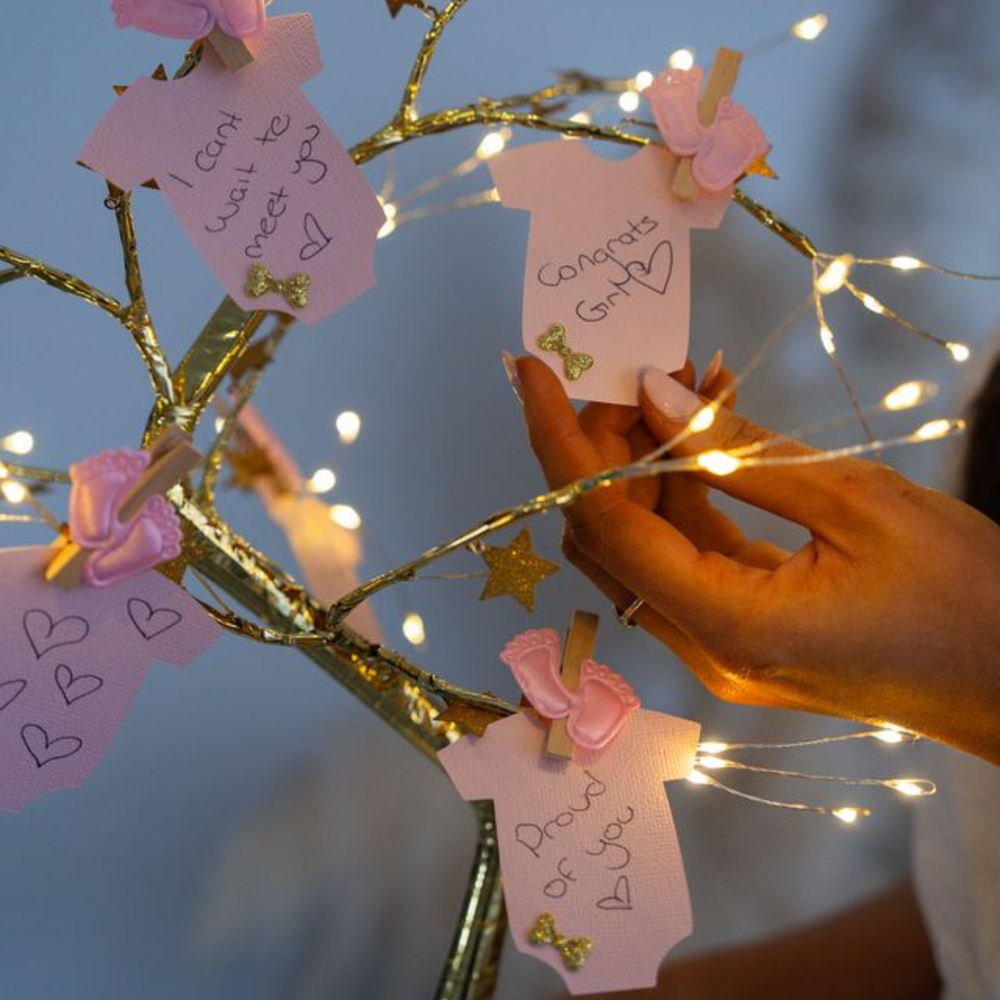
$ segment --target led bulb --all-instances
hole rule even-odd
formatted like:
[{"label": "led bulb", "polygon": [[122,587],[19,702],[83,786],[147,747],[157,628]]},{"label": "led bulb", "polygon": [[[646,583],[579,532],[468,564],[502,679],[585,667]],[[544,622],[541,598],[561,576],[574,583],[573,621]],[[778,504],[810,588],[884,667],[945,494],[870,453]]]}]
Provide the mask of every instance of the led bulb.
[{"label": "led bulb", "polygon": [[344,411],[337,416],[335,420],[335,426],[342,444],[351,444],[358,438],[361,427],[361,418],[355,411]]},{"label": "led bulb", "polygon": [[413,645],[418,647],[424,644],[426,640],[426,633],[424,623],[422,618],[417,612],[411,612],[405,618],[402,625],[402,631],[405,638]]},{"label": "led bulb", "polygon": [[730,748],[728,744],[721,742],[707,742],[699,744],[698,751],[710,754],[717,754],[725,751]]},{"label": "led bulb", "polygon": [[638,73],[634,79],[635,88],[639,91],[643,91],[653,83],[654,76],[649,70],[643,70]]},{"label": "led bulb", "polygon": [[396,220],[387,218],[384,224],[382,225],[377,234],[377,239],[384,239],[393,233],[397,227]]},{"label": "led bulb", "polygon": [[570,116],[569,121],[579,124],[591,124],[593,119],[591,114],[585,111],[579,111]]},{"label": "led bulb", "polygon": [[829,295],[842,288],[849,275],[854,262],[853,256],[846,254],[834,259],[816,280],[816,288],[822,295]]},{"label": "led bulb", "polygon": [[913,437],[918,440],[932,440],[946,436],[954,430],[964,427],[964,421],[953,421],[943,418],[926,422],[913,432]]},{"label": "led bulb", "polygon": [[887,311],[885,306],[877,299],[869,293],[865,292],[860,294],[860,300],[863,306],[870,311],[878,315],[885,315]]},{"label": "led bulb", "polygon": [[810,41],[815,40],[826,28],[828,24],[828,18],[823,13],[819,13],[806,18],[794,24],[791,30],[793,35],[801,40]]},{"label": "led bulb", "polygon": [[952,357],[957,362],[962,363],[968,360],[971,355],[971,350],[966,344],[959,342],[949,342],[945,345]]},{"label": "led bulb", "polygon": [[640,107],[640,98],[638,93],[628,89],[619,96],[618,103],[621,110],[627,113],[635,112]]},{"label": "led bulb", "polygon": [[891,258],[889,261],[890,266],[896,269],[905,271],[918,269],[923,266],[922,262],[916,258],[906,255],[899,255]]},{"label": "led bulb", "polygon": [[22,503],[27,499],[28,493],[27,489],[20,483],[14,480],[8,479],[4,479],[0,486],[0,491],[7,502],[13,505],[17,505]]},{"label": "led bulb", "polygon": [[502,152],[506,145],[507,137],[500,131],[493,131],[486,134],[478,145],[476,152],[476,156],[481,160],[486,160]]},{"label": "led bulb", "polygon": [[342,527],[349,530],[357,530],[362,525],[362,520],[358,512],[351,506],[344,504],[335,504],[330,507],[329,515],[332,521]]},{"label": "led bulb", "polygon": [[34,449],[34,439],[32,434],[25,430],[18,430],[4,437],[0,442],[0,447],[11,453],[19,455],[27,455]]},{"label": "led bulb", "polygon": [[697,758],[696,762],[699,766],[711,769],[721,769],[729,766],[729,762],[722,758],[715,756],[703,756]]},{"label": "led bulb", "polygon": [[700,409],[690,421],[688,427],[692,433],[699,433],[706,430],[711,427],[715,420],[716,411],[714,406],[707,406]]},{"label": "led bulb", "polygon": [[326,468],[320,468],[315,471],[306,484],[306,488],[312,493],[321,494],[328,492],[334,488],[336,484],[336,476],[332,469]]},{"label": "led bulb", "polygon": [[826,353],[831,356],[836,353],[836,346],[834,336],[830,327],[824,321],[820,326],[819,332],[822,345]]},{"label": "led bulb", "polygon": [[695,60],[695,56],[693,50],[686,48],[681,48],[672,52],[668,58],[668,64],[671,69],[684,70],[689,70],[694,66]]},{"label": "led bulb", "polygon": [[930,782],[923,779],[893,779],[885,782],[886,786],[890,787],[905,796],[911,797],[924,796],[932,794],[936,791],[935,786]]},{"label": "led bulb", "polygon": [[879,731],[874,734],[875,738],[887,744],[897,744],[903,742],[904,738],[903,734],[898,731],[889,729]]},{"label": "led bulb", "polygon": [[885,410],[896,411],[908,409],[917,406],[937,395],[937,386],[931,382],[920,380],[914,380],[899,384],[884,396],[881,405]]},{"label": "led bulb", "polygon": [[686,780],[693,784],[704,785],[710,784],[711,780],[708,776],[693,768],[686,777]]},{"label": "led bulb", "polygon": [[725,452],[718,450],[714,450],[697,455],[697,465],[715,475],[722,476],[729,475],[738,469],[741,463],[739,459]]},{"label": "led bulb", "polygon": [[859,812],[856,808],[850,807],[843,807],[832,810],[831,815],[846,824],[854,824],[859,817]]}]

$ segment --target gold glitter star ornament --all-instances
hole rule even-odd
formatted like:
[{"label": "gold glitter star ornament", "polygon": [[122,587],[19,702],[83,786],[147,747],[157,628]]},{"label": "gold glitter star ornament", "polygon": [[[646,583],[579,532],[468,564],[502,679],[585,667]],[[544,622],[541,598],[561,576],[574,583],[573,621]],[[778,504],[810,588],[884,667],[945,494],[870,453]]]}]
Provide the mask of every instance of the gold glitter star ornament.
[{"label": "gold glitter star ornament", "polygon": [[529,529],[525,528],[506,546],[484,546],[481,554],[488,568],[488,577],[479,600],[486,600],[505,594],[511,596],[530,612],[534,611],[535,589],[540,582],[557,571],[560,566],[537,555],[532,548],[532,541]]}]

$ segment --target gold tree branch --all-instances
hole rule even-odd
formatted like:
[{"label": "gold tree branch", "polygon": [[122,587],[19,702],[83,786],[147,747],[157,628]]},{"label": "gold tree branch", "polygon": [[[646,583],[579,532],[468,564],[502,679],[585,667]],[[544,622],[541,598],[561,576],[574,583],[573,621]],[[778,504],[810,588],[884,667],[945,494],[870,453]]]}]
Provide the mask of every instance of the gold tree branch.
[{"label": "gold tree branch", "polygon": [[0,260],[10,265],[23,276],[34,278],[60,291],[80,298],[101,309],[120,322],[124,321],[124,308],[118,300],[75,276],[4,246],[0,246]]}]

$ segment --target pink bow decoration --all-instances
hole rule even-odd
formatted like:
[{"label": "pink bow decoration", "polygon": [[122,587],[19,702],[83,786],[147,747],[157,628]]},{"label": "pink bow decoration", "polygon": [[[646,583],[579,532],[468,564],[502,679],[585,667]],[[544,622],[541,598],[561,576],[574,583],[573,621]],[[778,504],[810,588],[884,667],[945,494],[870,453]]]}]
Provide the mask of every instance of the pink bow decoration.
[{"label": "pink bow decoration", "polygon": [[731,185],[757,160],[766,155],[770,147],[756,119],[742,106],[727,96],[721,98],[714,121],[708,127],[702,124],[697,110],[702,90],[703,70],[697,66],[688,70],[671,69],[659,74],[643,94],[650,104],[655,121],[667,147],[678,157],[692,157],[692,173],[701,188],[710,192],[721,192]]},{"label": "pink bow decoration", "polygon": [[242,39],[257,34],[263,29],[266,17],[263,0],[113,0],[112,8],[118,27],[135,27],[170,38],[193,39],[204,37],[217,24],[226,35]]},{"label": "pink bow decoration", "polygon": [[561,639],[554,629],[526,630],[506,644],[499,658],[510,667],[519,686],[530,703],[541,716],[550,719],[568,718],[567,733],[574,744],[585,750],[602,750],[618,733],[626,722],[628,714],[641,706],[631,686],[622,676],[607,666],[586,658],[581,665],[581,681],[576,691],[568,691],[559,673]]},{"label": "pink bow decoration", "polygon": [[148,451],[124,448],[106,451],[70,467],[71,489],[69,504],[69,526],[71,538],[78,546],[92,553],[83,570],[83,579],[92,586],[105,587],[135,576],[180,554],[182,536],[178,513],[163,496],[155,495],[149,498],[130,521],[122,523],[117,516],[121,503],[149,466],[152,457]]}]

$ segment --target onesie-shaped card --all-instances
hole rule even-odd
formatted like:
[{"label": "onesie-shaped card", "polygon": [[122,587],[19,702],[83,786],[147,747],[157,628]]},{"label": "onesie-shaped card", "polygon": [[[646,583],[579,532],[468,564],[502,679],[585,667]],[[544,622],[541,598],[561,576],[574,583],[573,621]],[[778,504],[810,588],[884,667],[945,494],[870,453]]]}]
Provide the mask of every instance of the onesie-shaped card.
[{"label": "onesie-shaped card", "polygon": [[193,597],[154,570],[105,587],[82,585],[66,590],[44,581],[44,571],[53,550],[42,546],[0,551],[0,641],[4,647],[0,665],[0,809],[16,811],[44,792],[81,786],[93,772],[115,734],[153,661],[162,661],[181,668],[202,654],[222,633]]},{"label": "onesie-shaped card", "polygon": [[185,78],[167,81],[143,77],[134,82],[99,123],[79,158],[123,190],[154,178],[198,248],[228,293],[242,308],[280,310],[313,324],[370,288],[375,282],[373,258],[377,233],[385,221],[382,207],[351,157],[300,90],[301,84],[319,72],[322,63],[308,14],[270,17],[261,33],[244,41],[256,58],[239,72],[229,72],[211,46],[205,45],[199,65]]},{"label": "onesie-shaped card", "polygon": [[503,654],[532,705],[568,718],[567,732],[576,744],[573,760],[550,759],[544,753],[550,727],[537,717],[522,712],[490,725],[482,737],[467,736],[438,754],[462,798],[494,800],[505,896],[511,930],[518,950],[544,961],[559,973],[572,994],[653,987],[663,955],[691,932],[691,911],[679,847],[663,783],[685,777],[693,767],[700,727],[695,723],[639,708],[625,680],[606,667],[589,660],[583,662],[581,683],[575,692],[566,692],[559,679],[559,635],[552,629],[528,631],[509,643]]},{"label": "onesie-shaped card", "polygon": [[653,366],[671,373],[684,365],[687,356],[690,306],[690,229],[719,227],[731,198],[731,187],[714,194],[704,190],[693,203],[676,200],[670,189],[678,160],[664,147],[649,145],[626,159],[611,160],[595,155],[584,141],[556,140],[513,149],[488,161],[503,205],[532,211],[525,274],[522,323],[524,347],[550,364],[572,398],[635,405],[642,370]]}]

